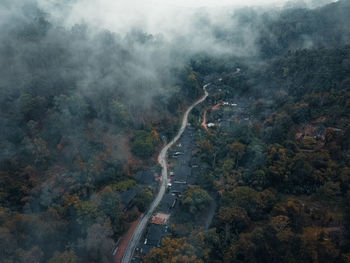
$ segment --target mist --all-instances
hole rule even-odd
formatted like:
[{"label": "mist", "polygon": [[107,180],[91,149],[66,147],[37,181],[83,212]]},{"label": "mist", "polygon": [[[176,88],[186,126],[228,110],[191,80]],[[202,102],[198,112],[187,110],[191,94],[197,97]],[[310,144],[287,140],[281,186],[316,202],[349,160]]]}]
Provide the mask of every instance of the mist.
[{"label": "mist", "polygon": [[69,1],[63,4],[54,0],[49,1],[39,1],[41,7],[47,10],[57,19],[64,20],[64,23],[68,26],[83,22],[97,28],[102,28],[123,34],[127,33],[131,29],[137,28],[149,34],[163,34],[170,38],[179,34],[196,33],[191,28],[198,12],[206,12],[206,17],[216,23],[224,22],[235,10],[248,7],[264,10],[279,10],[284,8],[297,7],[313,8],[321,6],[331,2],[331,0],[325,0],[321,1],[309,0],[305,1],[301,0],[296,1],[284,0],[269,0],[259,1],[251,0],[242,2],[235,0],[213,1],[214,0],[188,1],[168,1],[153,0],[143,1],[139,0],[125,1],[115,1],[109,0],[95,1],[91,0],[81,1]]},{"label": "mist", "polygon": [[[111,255],[109,250],[124,231],[125,223],[116,192],[125,190],[119,182],[135,183],[134,177],[137,170],[154,164],[154,155],[162,143],[160,136],[170,138],[176,130],[184,108],[202,95],[206,74],[226,74],[227,86],[236,76],[236,66],[247,61],[257,67],[290,50],[314,48],[329,43],[343,43],[349,41],[348,25],[339,22],[345,16],[340,8],[330,15],[324,25],[337,24],[335,37],[330,38],[326,26],[309,27],[309,21],[318,21],[318,17],[308,13],[332,1],[268,1],[224,1],[204,0],[161,1],[67,0],[2,0],[0,4],[0,122],[0,142],[1,192],[0,222],[4,222],[1,239],[9,241],[1,245],[0,255],[17,262],[29,256],[34,258],[33,262],[46,262],[54,256],[56,250],[65,255],[73,250],[84,259],[97,260],[99,253]],[[158,138],[151,142],[154,151],[145,160],[131,152],[135,133],[140,132]],[[296,25],[289,15],[289,10],[297,10],[306,22]],[[279,18],[283,20],[293,35],[282,35]],[[255,96],[268,87],[257,84]],[[25,232],[19,239],[16,235],[17,227]],[[57,236],[57,240],[48,241],[53,236]],[[44,223],[47,229],[39,231]],[[292,31],[297,27],[300,32]]]}]

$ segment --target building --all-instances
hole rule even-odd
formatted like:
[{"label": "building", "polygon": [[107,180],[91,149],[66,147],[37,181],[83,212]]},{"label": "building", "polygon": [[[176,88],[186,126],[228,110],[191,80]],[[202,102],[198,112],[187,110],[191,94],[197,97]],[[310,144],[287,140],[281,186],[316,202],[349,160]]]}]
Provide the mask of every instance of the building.
[{"label": "building", "polygon": [[119,193],[120,201],[121,199],[121,204],[123,209],[129,209],[132,202],[132,201],[136,196],[142,189],[141,187],[134,187],[126,191]]},{"label": "building", "polygon": [[167,225],[170,215],[171,214],[158,213],[153,216],[152,215],[151,222],[152,224],[163,225]]}]

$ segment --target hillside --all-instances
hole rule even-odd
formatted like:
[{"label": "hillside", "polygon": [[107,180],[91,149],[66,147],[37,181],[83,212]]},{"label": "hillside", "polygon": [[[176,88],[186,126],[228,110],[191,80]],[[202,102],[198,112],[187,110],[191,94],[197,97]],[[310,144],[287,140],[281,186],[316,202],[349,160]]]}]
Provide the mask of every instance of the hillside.
[{"label": "hillside", "polygon": [[[146,254],[138,249],[134,259],[144,263],[183,262],[325,262],[350,262],[350,64],[350,1],[343,0],[312,9],[303,7],[275,9],[241,8],[228,12],[199,8],[188,17],[180,16],[173,22],[180,33],[173,29],[163,35],[146,32],[149,21],[139,28],[125,25],[125,33],[104,29],[103,20],[83,21],[67,26],[66,21],[39,1],[27,0],[22,3],[7,1],[0,3],[0,117],[0,262],[71,262],[114,262],[113,254],[121,238],[132,234],[137,222],[147,211],[158,191],[161,171],[156,159],[161,148],[178,133],[184,112],[207,91],[209,96],[192,110],[184,135],[168,151],[169,184],[159,209],[167,210],[164,232]],[[61,4],[67,8],[80,1],[68,1]],[[164,21],[159,30],[169,27]],[[148,241],[141,239],[139,248]],[[167,17],[157,9],[159,17]]]}]

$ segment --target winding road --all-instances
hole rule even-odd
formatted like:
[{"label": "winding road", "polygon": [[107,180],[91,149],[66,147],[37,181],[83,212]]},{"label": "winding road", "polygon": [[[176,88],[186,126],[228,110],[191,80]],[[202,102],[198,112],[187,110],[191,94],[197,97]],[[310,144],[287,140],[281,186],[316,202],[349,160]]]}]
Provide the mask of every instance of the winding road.
[{"label": "winding road", "polygon": [[162,168],[162,177],[161,184],[159,188],[159,191],[156,197],[151,204],[149,209],[140,221],[137,227],[134,232],[132,237],[125,251],[121,263],[130,263],[134,252],[139,242],[143,232],[146,226],[154,211],[159,204],[163,197],[167,187],[168,180],[167,157],[166,159],[168,149],[180,138],[186,128],[188,122],[188,118],[189,114],[194,107],[202,102],[207,98],[208,94],[206,87],[211,84],[209,83],[203,86],[204,94],[203,96],[189,107],[184,114],[181,126],[176,136],[166,145],[162,149],[158,157],[158,161]]}]

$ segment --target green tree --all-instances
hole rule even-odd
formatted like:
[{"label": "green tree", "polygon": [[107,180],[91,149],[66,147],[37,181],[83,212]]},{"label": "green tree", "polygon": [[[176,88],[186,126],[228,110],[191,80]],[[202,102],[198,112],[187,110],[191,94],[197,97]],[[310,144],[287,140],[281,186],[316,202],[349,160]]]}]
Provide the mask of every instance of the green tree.
[{"label": "green tree", "polygon": [[239,142],[234,142],[228,146],[235,159],[235,166],[237,169],[239,162],[243,156],[245,152],[246,148],[247,147],[243,144]]},{"label": "green tree", "polygon": [[79,263],[78,258],[73,250],[69,250],[71,251],[67,251],[60,253],[61,252],[56,252],[53,257],[49,260],[49,263]]},{"label": "green tree", "polygon": [[196,215],[199,211],[203,210],[209,203],[212,199],[209,194],[198,186],[193,186],[188,190],[184,192],[183,199],[181,203],[181,205],[182,209],[192,215]]},{"label": "green tree", "polygon": [[197,176],[197,182],[201,188],[205,189],[209,191],[212,190],[213,186],[214,186],[215,178],[215,177],[213,173],[206,174],[202,173]]},{"label": "green tree", "polygon": [[114,99],[110,105],[110,116],[112,123],[122,126],[124,126],[127,124],[128,114],[124,105],[119,101],[115,99]]},{"label": "green tree", "polygon": [[248,228],[250,224],[250,219],[245,209],[241,207],[237,206],[232,206],[230,207],[222,207],[220,208],[218,213],[216,226],[219,231],[224,233],[225,238],[224,238],[226,242],[231,240],[240,233],[248,229]]},{"label": "green tree", "polygon": [[140,212],[145,212],[152,201],[153,199],[153,195],[151,187],[147,187],[137,194],[133,201],[133,204],[136,205]]},{"label": "green tree", "polygon": [[223,196],[223,203],[228,206],[232,205],[233,204],[241,207],[245,209],[246,209],[247,213],[248,213],[249,217],[255,220],[261,219],[262,215],[263,203],[258,192],[249,187],[245,186],[240,186],[242,187],[237,187],[233,190],[228,192],[225,192]]},{"label": "green tree", "polygon": [[120,208],[120,203],[119,198],[116,192],[112,191],[111,187],[107,187],[102,191],[101,198],[101,202],[100,206],[105,215],[106,215],[110,218],[114,232],[118,233],[122,231],[123,230],[122,219],[122,214]]},{"label": "green tree", "polygon": [[87,251],[87,262],[96,262],[107,263],[111,262],[112,258],[112,251],[114,246],[114,242],[112,238],[113,232],[111,226],[111,224],[109,220],[102,223],[96,223],[91,226],[87,231],[87,235],[86,239],[80,242],[79,246]]},{"label": "green tree", "polygon": [[136,131],[134,136],[133,139],[132,152],[137,156],[138,156],[142,158],[147,158],[151,157],[154,152],[156,148],[156,140],[153,134],[150,132],[143,130],[140,130]]},{"label": "green tree", "polygon": [[182,238],[170,238],[168,237],[163,239],[162,244],[162,248],[153,248],[149,254],[144,258],[144,263],[162,263],[166,262],[179,263],[203,263],[203,261],[197,257],[194,253],[195,248],[191,244],[187,243],[186,239]]}]

